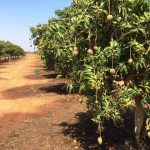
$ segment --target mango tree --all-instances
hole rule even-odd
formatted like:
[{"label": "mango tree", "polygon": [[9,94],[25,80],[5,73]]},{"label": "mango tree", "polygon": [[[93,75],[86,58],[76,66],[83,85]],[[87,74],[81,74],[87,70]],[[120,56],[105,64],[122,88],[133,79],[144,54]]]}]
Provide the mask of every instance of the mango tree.
[{"label": "mango tree", "polygon": [[103,130],[103,124],[105,120],[112,120],[115,122],[122,120],[122,115],[125,110],[135,108],[135,134],[138,143],[140,139],[140,134],[144,119],[144,111],[147,117],[146,127],[148,135],[150,134],[150,125],[149,121],[150,115],[150,0],[93,0],[74,0],[71,5],[63,10],[57,10],[56,13],[57,17],[49,19],[47,24],[42,25],[31,28],[32,36],[34,43],[38,48],[47,68],[52,68],[56,70],[56,72],[66,77],[71,79],[72,83],[68,88],[70,90],[78,90],[80,94],[85,94],[87,98],[85,102],[86,102],[88,110],[92,113],[92,120],[98,123],[98,128],[100,135],[97,142],[102,143],[102,139],[101,135]]}]

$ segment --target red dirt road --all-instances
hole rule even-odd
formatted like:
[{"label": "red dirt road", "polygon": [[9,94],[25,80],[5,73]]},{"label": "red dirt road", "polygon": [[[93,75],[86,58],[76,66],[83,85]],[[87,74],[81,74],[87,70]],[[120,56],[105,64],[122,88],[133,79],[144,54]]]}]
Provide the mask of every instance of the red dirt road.
[{"label": "red dirt road", "polygon": [[[83,110],[81,106],[77,100],[76,104],[76,96],[64,93],[61,90],[64,85],[67,81],[64,79],[55,79],[53,73],[49,76],[47,72],[46,73],[42,67],[40,58],[34,54],[28,54],[19,60],[14,61],[0,64],[0,150],[48,150],[60,150],[69,150],[73,149],[77,145],[72,145],[72,140],[62,134],[63,126],[59,125],[64,122],[70,121],[75,119],[75,113],[79,112]],[[40,69],[41,74],[36,76],[35,71],[36,69]],[[45,145],[45,140],[47,142]],[[56,124],[56,126],[53,125]]]},{"label": "red dirt road", "polygon": [[25,118],[23,117],[27,114],[35,113],[39,113],[39,107],[49,103],[54,100],[53,99],[49,100],[50,99],[44,99],[41,97],[36,96],[34,87],[38,86],[40,84],[45,84],[47,81],[43,79],[43,80],[30,79],[29,77],[33,75],[33,76],[37,76],[34,73],[35,69],[42,69],[41,66],[41,62],[39,58],[36,55],[32,54],[27,54],[25,57],[19,60],[2,64],[0,64],[0,134],[3,135],[13,128],[13,126],[17,124],[12,125],[12,122],[16,121],[20,122],[20,119]]}]

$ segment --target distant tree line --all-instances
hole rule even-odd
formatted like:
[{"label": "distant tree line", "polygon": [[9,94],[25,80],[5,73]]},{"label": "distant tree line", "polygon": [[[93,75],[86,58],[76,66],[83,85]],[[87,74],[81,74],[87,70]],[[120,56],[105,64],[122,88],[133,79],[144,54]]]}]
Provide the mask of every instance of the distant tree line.
[{"label": "distant tree line", "polygon": [[19,46],[12,43],[8,41],[0,41],[0,60],[4,59],[7,60],[5,59],[10,59],[17,58],[17,57],[25,55],[25,51]]}]

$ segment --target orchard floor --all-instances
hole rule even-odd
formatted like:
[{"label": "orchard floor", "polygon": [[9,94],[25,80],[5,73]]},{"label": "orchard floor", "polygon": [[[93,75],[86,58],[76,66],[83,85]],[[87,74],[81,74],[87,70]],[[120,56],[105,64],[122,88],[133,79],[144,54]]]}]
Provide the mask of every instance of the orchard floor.
[{"label": "orchard floor", "polygon": [[[75,94],[68,94],[65,89],[65,87],[68,82],[66,79],[56,79],[56,76],[54,72],[46,72],[42,66],[40,58],[36,54],[29,53],[24,57],[18,60],[8,62],[4,63],[0,63],[0,150],[75,150],[73,149],[82,150],[125,150],[132,149],[129,145],[129,143],[125,143],[124,138],[128,137],[133,138],[133,134],[127,129],[125,136],[120,127],[118,129],[106,123],[108,129],[104,136],[106,138],[106,142],[100,147],[98,146],[97,141],[98,134],[97,134],[95,125],[92,124],[87,114],[84,106],[79,103],[79,95]],[[110,132],[109,127],[112,127]],[[40,75],[38,73],[40,69]],[[127,123],[127,127],[129,126]]]}]

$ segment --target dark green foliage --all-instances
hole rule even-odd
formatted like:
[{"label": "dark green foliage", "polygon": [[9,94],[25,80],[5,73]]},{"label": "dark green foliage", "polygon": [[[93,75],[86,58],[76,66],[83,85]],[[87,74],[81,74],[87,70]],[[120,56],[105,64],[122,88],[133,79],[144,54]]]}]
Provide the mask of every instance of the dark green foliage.
[{"label": "dark green foliage", "polygon": [[[109,4],[107,0],[74,0],[71,6],[62,10],[56,11],[57,17],[49,19],[47,24],[42,25],[31,28],[32,37],[40,52],[42,58],[46,67],[55,69],[60,74],[72,80],[72,83],[69,87],[69,91],[78,89],[79,93],[85,94],[87,97],[86,103],[88,108],[93,115],[93,120],[100,123],[102,125],[104,120],[113,120],[114,123],[122,119],[122,112],[127,110],[125,109],[135,107],[133,100],[138,96],[142,101],[143,106],[150,104],[150,0],[111,0],[109,11]],[[77,47],[78,51],[78,55],[75,57],[72,56],[73,47]],[[86,51],[90,48],[93,50],[94,54],[89,56]],[[109,14],[113,15],[113,19],[108,21],[107,17]],[[115,69],[115,76],[110,73],[111,68]],[[129,65],[128,60],[132,58],[133,63]],[[148,117],[150,113],[149,108],[146,112]]]},{"label": "dark green foliage", "polygon": [[14,44],[8,41],[7,42],[3,41],[0,41],[0,57],[12,57],[25,55],[25,53],[23,49],[21,47]]}]

